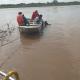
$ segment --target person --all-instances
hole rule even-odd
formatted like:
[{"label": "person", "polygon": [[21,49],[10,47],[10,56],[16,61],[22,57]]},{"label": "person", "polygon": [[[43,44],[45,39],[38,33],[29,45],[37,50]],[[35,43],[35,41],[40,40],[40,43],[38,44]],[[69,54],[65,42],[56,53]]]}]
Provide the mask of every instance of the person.
[{"label": "person", "polygon": [[37,10],[35,10],[32,14],[31,20],[34,20],[37,16],[38,18],[39,14]]},{"label": "person", "polygon": [[28,20],[24,15],[23,13],[24,25],[24,26],[29,25],[30,25]]},{"label": "person", "polygon": [[44,22],[43,21],[41,13],[38,17],[37,16],[35,20],[37,24],[40,24],[40,22]]},{"label": "person", "polygon": [[41,13],[38,18],[37,16],[36,19],[34,21],[38,24],[40,24],[41,23],[43,27],[44,25],[47,26],[48,24],[48,22],[47,21],[43,21],[43,17],[42,19],[43,15]]},{"label": "person", "polygon": [[18,12],[17,21],[19,26],[23,26],[24,24],[24,20],[22,14],[22,12]]}]

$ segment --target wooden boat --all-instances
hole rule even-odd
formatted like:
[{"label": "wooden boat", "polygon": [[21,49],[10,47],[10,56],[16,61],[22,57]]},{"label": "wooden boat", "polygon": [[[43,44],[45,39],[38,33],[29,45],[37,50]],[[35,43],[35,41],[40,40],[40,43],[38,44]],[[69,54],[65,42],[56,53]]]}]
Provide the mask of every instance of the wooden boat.
[{"label": "wooden boat", "polygon": [[25,32],[41,32],[43,28],[45,25],[45,24],[44,22],[42,26],[42,23],[38,24],[32,23],[29,25],[23,26],[19,26],[19,29],[20,33]]}]

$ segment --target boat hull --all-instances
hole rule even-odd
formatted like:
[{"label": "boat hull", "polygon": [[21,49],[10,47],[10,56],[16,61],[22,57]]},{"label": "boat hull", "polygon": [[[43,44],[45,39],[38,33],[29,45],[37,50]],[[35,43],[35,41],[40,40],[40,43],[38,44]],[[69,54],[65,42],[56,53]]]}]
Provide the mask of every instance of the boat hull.
[{"label": "boat hull", "polygon": [[43,29],[45,25],[39,24],[30,24],[32,25],[23,26],[19,26],[19,29],[20,33],[31,32],[41,32]]}]

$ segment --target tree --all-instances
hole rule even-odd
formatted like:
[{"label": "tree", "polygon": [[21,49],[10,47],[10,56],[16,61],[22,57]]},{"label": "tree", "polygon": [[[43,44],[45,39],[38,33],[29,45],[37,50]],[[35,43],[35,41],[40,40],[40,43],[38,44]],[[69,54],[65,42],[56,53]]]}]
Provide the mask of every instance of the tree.
[{"label": "tree", "polygon": [[53,3],[56,4],[59,2],[57,0],[53,0]]}]

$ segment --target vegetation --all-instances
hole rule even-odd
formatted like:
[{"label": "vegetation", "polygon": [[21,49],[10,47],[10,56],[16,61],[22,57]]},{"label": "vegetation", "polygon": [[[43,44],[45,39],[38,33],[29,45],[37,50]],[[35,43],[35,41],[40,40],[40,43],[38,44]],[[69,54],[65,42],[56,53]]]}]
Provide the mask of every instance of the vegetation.
[{"label": "vegetation", "polygon": [[37,7],[50,6],[60,6],[73,5],[80,5],[80,2],[76,1],[72,2],[58,2],[55,0],[53,2],[41,3],[33,3],[27,4],[23,3],[17,4],[4,4],[0,5],[0,8],[14,8],[27,7]]}]

